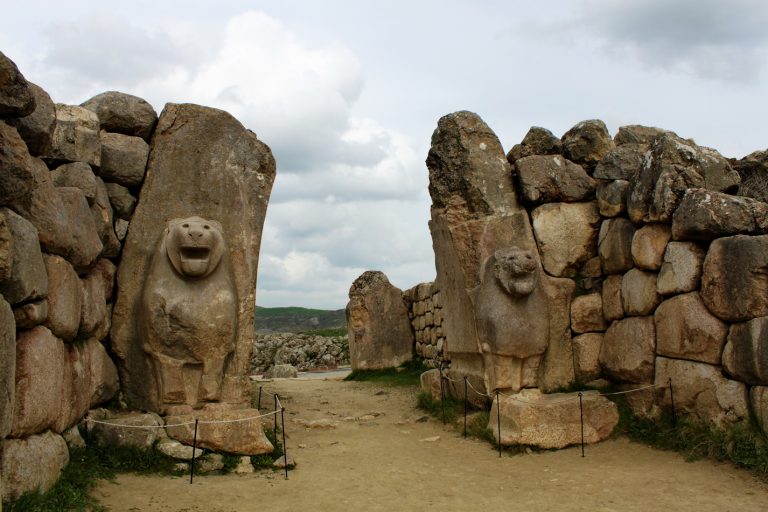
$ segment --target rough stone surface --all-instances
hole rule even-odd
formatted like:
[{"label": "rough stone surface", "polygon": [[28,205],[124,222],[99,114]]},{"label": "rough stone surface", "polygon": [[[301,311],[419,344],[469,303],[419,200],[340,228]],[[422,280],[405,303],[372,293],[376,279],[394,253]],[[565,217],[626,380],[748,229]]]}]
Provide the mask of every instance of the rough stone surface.
[{"label": "rough stone surface", "polygon": [[573,349],[570,326],[570,307],[576,284],[570,279],[553,278],[544,275],[543,281],[545,284],[544,288],[547,294],[547,303],[548,307],[546,311],[549,321],[549,335],[547,349],[537,370],[536,383],[542,392],[549,393],[571,386],[576,380],[573,362]]},{"label": "rough stone surface", "polygon": [[89,408],[91,396],[90,390],[91,384],[91,364],[90,357],[91,353],[86,345],[67,345],[67,352],[68,359],[65,374],[65,387],[63,391],[64,399],[61,408],[61,413],[53,426],[53,430],[58,433],[63,432],[70,427],[76,424],[81,418],[85,416]]},{"label": "rough stone surface", "polygon": [[89,164],[81,162],[66,164],[61,165],[51,172],[51,179],[56,187],[75,187],[80,189],[88,202],[89,205],[93,205],[96,198],[96,178]]},{"label": "rough stone surface", "polygon": [[0,291],[6,300],[12,305],[45,297],[48,292],[48,279],[38,239],[38,232],[31,223],[7,208],[0,208],[0,214],[4,217],[10,238],[10,242],[6,246],[11,248],[2,259],[11,263],[11,270],[10,275],[0,282]]},{"label": "rough stone surface", "polygon": [[615,147],[610,151],[597,164],[594,173],[594,177],[599,179],[616,180],[630,180],[640,173],[642,166],[647,146],[643,144],[626,144]]},{"label": "rough stone surface", "polygon": [[8,119],[8,123],[15,127],[27,146],[31,154],[35,156],[41,156],[47,153],[51,147],[56,120],[55,105],[46,91],[34,84],[29,83],[30,89],[35,98],[36,107],[32,113],[24,117]]},{"label": "rough stone surface", "polygon": [[168,456],[179,460],[190,461],[194,458],[197,458],[202,456],[204,452],[202,449],[184,445],[177,441],[170,439],[164,439],[155,444],[155,449]]},{"label": "rough stone surface", "polygon": [[273,366],[265,373],[264,378],[298,378],[298,370],[293,366],[289,364],[282,364]]},{"label": "rough stone surface", "polygon": [[621,289],[622,289],[623,276],[619,275],[612,275],[606,277],[603,283],[602,296],[603,312],[605,319],[609,322],[623,318],[625,315],[622,299]]},{"label": "rough stone surface", "polygon": [[101,166],[99,172],[100,177],[106,181],[116,183],[128,187],[138,187],[143,180],[149,153],[149,146],[142,138],[107,132],[101,132]]},{"label": "rough stone surface", "polygon": [[119,257],[121,246],[114,229],[114,215],[109,196],[105,184],[98,176],[95,180],[96,186],[96,193],[94,202],[90,208],[96,230],[103,246],[102,257],[113,258]]},{"label": "rough stone surface", "polygon": [[606,332],[603,341],[600,354],[600,364],[605,376],[618,382],[639,383],[653,383],[655,352],[656,348],[655,331],[653,317],[632,317],[613,322]]},{"label": "rough stone surface", "polygon": [[29,155],[26,145],[15,128],[0,121],[0,169],[2,169],[2,178],[0,182],[0,205],[14,206],[29,200],[30,195],[35,185],[35,181],[33,169],[33,158]]},{"label": "rough stone surface", "polygon": [[66,443],[61,436],[50,432],[44,434],[31,436],[25,439],[8,439],[2,442],[0,473],[3,479],[2,486],[2,500],[6,501],[17,498],[26,492],[37,491],[44,492],[51,488],[57,481],[63,469],[69,462],[69,451]]},{"label": "rough stone surface", "polygon": [[[129,404],[154,410],[159,404],[157,383],[148,359],[141,346],[138,320],[146,285],[151,262],[162,241],[167,222],[173,219],[183,219],[193,215],[218,222],[229,252],[236,313],[235,348],[224,370],[219,400],[229,403],[246,403],[248,384],[246,375],[250,361],[254,324],[256,271],[264,217],[275,172],[275,164],[270,149],[230,115],[222,111],[189,104],[168,104],[160,117],[153,138],[153,149],[142,191],[142,198],[133,215],[118,273],[118,295],[112,319],[111,341],[113,350],[118,359],[122,389]],[[178,294],[178,290],[171,296],[180,306],[193,297],[196,304],[205,299],[189,289],[191,296],[186,298]],[[194,313],[185,306],[187,316]]]},{"label": "rough stone surface", "polygon": [[576,333],[599,332],[606,331],[607,325],[603,313],[603,301],[600,293],[593,293],[586,295],[582,295],[574,298],[571,305],[571,329]]},{"label": "rough stone surface", "polygon": [[182,426],[166,426],[168,436],[179,441],[184,444],[191,445],[193,440],[195,417],[199,420],[197,436],[197,447],[234,454],[247,455],[258,455],[272,452],[274,448],[264,434],[259,416],[259,411],[254,409],[238,409],[234,410],[199,411],[194,415],[170,416],[166,418],[166,425],[187,424]]},{"label": "rough stone surface", "polygon": [[294,367],[299,371],[304,371],[315,368],[330,367],[349,364],[348,336],[320,336],[308,334],[280,333],[270,333],[268,334],[256,334],[250,370],[251,374],[264,372],[273,366],[286,364]]},{"label": "rough stone surface", "polygon": [[109,91],[100,94],[84,102],[81,106],[96,113],[99,118],[102,130],[140,137],[148,142],[158,120],[158,115],[149,103],[138,97],[115,91]]},{"label": "rough stone surface", "polygon": [[83,162],[97,167],[101,165],[101,147],[99,133],[99,119],[93,112],[81,107],[57,103],[55,107],[56,120],[52,143],[50,150],[43,158],[57,162]]},{"label": "rough stone surface", "polygon": [[54,335],[66,341],[72,341],[78,333],[83,302],[83,296],[78,275],[67,261],[59,256],[47,254],[43,257],[48,278],[49,290],[47,299],[48,305],[48,314],[44,325],[49,328]]},{"label": "rough stone surface", "polygon": [[402,291],[392,285],[382,272],[366,271],[352,285],[349,292],[349,302],[346,309],[349,337],[350,362],[353,370],[397,367],[412,358],[413,337],[405,304],[402,299]]},{"label": "rough stone surface", "polygon": [[768,387],[762,386],[753,386],[750,390],[749,394],[751,409],[758,424],[765,435],[768,435]]},{"label": "rough stone surface", "polygon": [[110,400],[117,395],[119,388],[118,376],[116,366],[108,354],[101,342],[94,338],[89,338],[84,347],[89,355],[85,358],[90,364],[89,374],[90,378],[88,389],[89,403],[89,407],[92,408]]},{"label": "rough stone surface", "polygon": [[73,426],[62,433],[61,435],[70,450],[74,448],[86,448],[86,443],[79,431],[79,429],[77,426]]},{"label": "rough stone surface", "polygon": [[624,218],[618,218],[614,219],[606,219],[601,225],[598,238],[598,253],[600,257],[602,269],[605,274],[616,274],[625,272],[633,267],[633,262],[631,250],[632,241],[635,232],[635,228],[629,220]]},{"label": "rough stone surface", "polygon": [[0,296],[0,440],[10,433],[15,392],[16,354],[16,328],[13,313],[9,304]]},{"label": "rough stone surface", "polygon": [[768,315],[768,280],[764,277],[768,266],[768,235],[751,237],[742,235],[717,239],[712,242],[705,258],[701,282],[701,297],[709,310],[723,320],[737,322]]},{"label": "rough stone surface", "polygon": [[597,254],[597,242],[600,219],[596,203],[555,203],[543,205],[532,211],[532,223],[543,267],[551,275],[555,276],[574,275],[579,266]]},{"label": "rough stone surface", "polygon": [[521,143],[514,145],[507,155],[507,159],[511,165],[517,160],[521,158],[533,155],[539,155],[562,154],[562,144],[559,138],[553,135],[552,132],[544,128],[535,126],[530,128]]},{"label": "rough stone surface", "polygon": [[115,222],[115,233],[119,241],[123,241],[127,235],[128,228],[130,223],[123,219],[117,219]]},{"label": "rough stone surface", "polygon": [[564,134],[561,138],[563,146],[563,153],[565,157],[574,162],[592,168],[601,160],[613,149],[615,145],[609,134],[606,125],[600,120],[587,120],[578,123]]},{"label": "rough stone surface", "polygon": [[657,281],[657,292],[662,295],[691,292],[699,288],[705,254],[704,250],[694,242],[670,242],[665,250],[663,263]]},{"label": "rough stone surface", "polygon": [[48,306],[47,299],[43,299],[35,302],[26,303],[15,307],[13,313],[17,328],[22,329],[30,329],[46,321],[48,313]]},{"label": "rough stone surface", "polygon": [[667,357],[697,361],[717,365],[721,364],[721,356],[728,331],[727,325],[709,313],[696,291],[682,295],[676,296],[663,302],[657,309],[654,316],[657,336],[657,353]]},{"label": "rough stone surface", "polygon": [[5,215],[1,209],[0,212],[0,282],[1,282],[7,279],[12,275],[13,267],[13,236]]},{"label": "rough stone surface", "polygon": [[627,199],[630,183],[624,180],[616,180],[605,183],[598,183],[596,190],[596,195],[600,213],[605,217],[615,217],[625,212]]},{"label": "rough stone surface", "polygon": [[695,239],[710,240],[720,237],[738,234],[763,234],[768,232],[768,204],[751,198],[735,196],[703,189],[691,189],[686,192],[672,218],[672,233],[675,240],[688,240]]},{"label": "rough stone surface", "polygon": [[35,97],[31,89],[29,84],[14,62],[0,52],[0,118],[13,117],[22,117],[31,114],[35,108]]},{"label": "rough stone surface", "polygon": [[[131,446],[141,448],[151,448],[162,434],[162,427],[165,423],[157,414],[149,413],[125,413],[116,415],[109,414],[104,417],[92,418],[98,421],[90,423],[90,434],[95,443],[108,446]],[[142,426],[148,428],[132,428]]]},{"label": "rough stone surface", "polygon": [[71,187],[62,187],[57,189],[60,196],[64,214],[68,221],[66,226],[70,231],[73,245],[63,248],[62,252],[55,252],[67,258],[78,271],[90,266],[101,253],[104,247],[99,236],[96,225],[85,197],[79,188]]},{"label": "rough stone surface", "polygon": [[662,224],[650,224],[644,226],[635,232],[632,242],[631,250],[635,266],[641,269],[648,270],[658,270],[662,267],[664,253],[668,242],[671,236],[670,227]]},{"label": "rough stone surface", "polygon": [[618,145],[629,144],[651,144],[655,138],[663,133],[667,133],[666,130],[654,127],[650,127],[639,125],[627,125],[619,128],[614,138],[614,142]]},{"label": "rough stone surface", "polygon": [[768,385],[768,317],[759,317],[744,323],[731,324],[722,358],[725,371],[736,379],[751,385]]},{"label": "rough stone surface", "polygon": [[522,195],[525,201],[536,204],[561,201],[570,202],[583,200],[594,195],[596,183],[584,170],[581,166],[570,161],[559,155],[535,155],[519,159],[515,162],[516,174]]},{"label": "rough stone surface", "polygon": [[742,383],[725,378],[718,367],[702,363],[660,357],[656,359],[655,384],[664,390],[661,405],[671,407],[671,399],[668,384],[671,378],[673,388],[675,409],[698,417],[719,427],[724,427],[728,424],[746,420],[748,416],[748,400],[747,387]]},{"label": "rough stone surface", "polygon": [[108,259],[100,259],[96,264],[80,282],[82,297],[82,305],[79,312],[80,318],[80,324],[79,333],[81,338],[94,337],[102,340],[109,332],[110,320],[107,315],[107,302],[111,298],[116,268]]},{"label": "rough stone surface", "polygon": [[602,345],[604,335],[601,333],[587,333],[573,337],[574,364],[577,382],[582,383],[590,382],[601,377],[601,370],[599,362],[599,357]]},{"label": "rough stone surface", "polygon": [[[562,394],[564,393],[544,394],[535,389],[526,389],[515,395],[501,396],[499,405],[493,404],[488,426],[492,431],[495,438],[505,447],[519,444],[536,446],[547,449],[560,448],[581,443],[582,437],[582,419],[578,393]],[[619,419],[618,412],[615,404],[595,391],[583,392],[583,426],[584,442],[592,444],[605,439],[611,434]],[[500,410],[501,435],[499,439],[497,410]]]},{"label": "rough stone surface", "polygon": [[624,275],[622,282],[622,302],[625,313],[629,316],[643,316],[652,314],[655,309],[661,301],[661,297],[657,292],[657,274],[633,268]]},{"label": "rough stone surface", "polygon": [[105,183],[110,202],[114,210],[115,215],[121,219],[130,220],[136,205],[136,199],[127,188],[115,183]]}]

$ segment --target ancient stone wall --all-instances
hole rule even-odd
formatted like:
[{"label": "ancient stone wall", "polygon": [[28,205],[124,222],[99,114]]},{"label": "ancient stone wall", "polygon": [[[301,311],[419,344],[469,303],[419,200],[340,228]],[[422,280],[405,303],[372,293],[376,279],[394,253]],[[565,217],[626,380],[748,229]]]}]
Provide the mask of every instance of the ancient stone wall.
[{"label": "ancient stone wall", "polygon": [[418,284],[405,291],[403,296],[408,308],[408,314],[414,334],[415,348],[415,354],[424,359],[429,366],[438,367],[445,359],[445,350],[447,340],[442,328],[443,316],[440,294],[433,282]]}]

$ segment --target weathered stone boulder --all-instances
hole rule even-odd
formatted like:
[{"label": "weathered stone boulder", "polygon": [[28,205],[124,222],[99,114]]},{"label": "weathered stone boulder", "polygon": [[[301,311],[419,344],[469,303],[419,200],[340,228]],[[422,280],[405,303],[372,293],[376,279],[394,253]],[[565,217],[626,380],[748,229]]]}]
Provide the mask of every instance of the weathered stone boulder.
[{"label": "weathered stone boulder", "polygon": [[658,270],[661,268],[667,244],[671,236],[671,232],[668,226],[661,224],[650,224],[644,226],[635,232],[633,237],[631,249],[634,262],[636,267],[646,270]]},{"label": "weathered stone boulder", "polygon": [[89,406],[91,408],[106,402],[116,396],[119,388],[117,370],[114,363],[107,353],[105,348],[100,341],[95,338],[89,338],[85,344],[85,348],[88,354],[85,358],[90,364],[90,368],[89,372],[90,380],[88,388]]},{"label": "weathered stone boulder", "polygon": [[90,208],[96,230],[103,246],[102,257],[113,258],[119,256],[121,245],[114,228],[114,215],[109,196],[105,184],[100,178],[95,177],[96,193],[94,202]]},{"label": "weathered stone boulder", "polygon": [[7,501],[15,499],[27,492],[44,492],[50,489],[58,480],[62,470],[69,462],[69,451],[66,443],[61,436],[50,432],[44,434],[31,436],[25,439],[7,439],[2,442],[2,448],[0,452],[0,473],[3,479],[2,486],[2,500]]},{"label": "weathered stone boulder", "polygon": [[705,254],[704,250],[694,242],[669,242],[664,254],[664,260],[659,273],[657,283],[657,292],[662,295],[690,292],[699,288]]},{"label": "weathered stone boulder", "polygon": [[514,145],[507,155],[507,159],[510,164],[514,164],[517,159],[533,155],[539,155],[562,154],[562,144],[559,138],[553,135],[552,132],[544,128],[535,126],[530,128],[521,143]]},{"label": "weathered stone boulder", "polygon": [[607,322],[622,319],[625,315],[622,299],[622,292],[623,275],[611,275],[606,277],[603,283],[602,296],[603,314]]},{"label": "weathered stone boulder", "polygon": [[765,278],[765,270],[768,266],[768,235],[754,236],[737,235],[714,240],[711,244],[704,262],[701,283],[701,297],[709,310],[723,320],[737,322],[768,315],[768,282]]},{"label": "weathered stone boulder", "polygon": [[148,142],[158,120],[157,114],[151,105],[141,98],[124,93],[113,91],[109,91],[100,94],[84,102],[81,106],[96,113],[99,119],[102,129],[112,132],[141,137]]},{"label": "weathered stone boulder", "polygon": [[635,229],[631,222],[625,218],[606,219],[601,225],[598,238],[598,251],[601,261],[602,269],[605,274],[616,274],[625,272],[633,267],[633,262],[631,248],[634,235]]},{"label": "weathered stone boulder", "polygon": [[138,187],[143,180],[149,153],[149,146],[142,138],[107,132],[101,132],[101,166],[99,172],[99,176],[106,181],[117,183],[126,187]]},{"label": "weathered stone boulder", "polygon": [[[543,394],[536,389],[526,389],[515,395],[504,395],[499,397],[499,404],[494,403],[491,408],[491,414],[488,426],[492,431],[495,438],[504,446],[518,445],[530,445],[547,449],[560,448],[581,443],[582,437],[582,416],[579,403],[579,394],[573,393]],[[584,441],[591,444],[605,439],[611,434],[619,419],[618,412],[615,404],[595,391],[582,392],[583,412],[583,427]],[[498,428],[498,412],[500,408],[501,433]]]},{"label": "weathered stone boulder", "polygon": [[600,354],[600,363],[603,373],[610,379],[618,382],[637,383],[652,383],[654,374],[654,363],[656,347],[655,330],[653,317],[632,317],[613,322],[606,332],[603,341]]},{"label": "weathered stone boulder", "polygon": [[720,237],[738,234],[765,234],[768,230],[768,204],[751,198],[735,196],[699,188],[687,190],[672,218],[672,233],[675,240],[687,240],[696,239],[709,240]]},{"label": "weathered stone boulder", "polygon": [[657,292],[657,274],[633,268],[624,275],[622,282],[622,302],[625,313],[629,316],[643,316],[652,314],[661,301],[661,297]]},{"label": "weathered stone boulder", "polygon": [[99,119],[93,112],[82,107],[57,103],[55,107],[56,115],[56,120],[51,149],[43,158],[55,162],[83,162],[97,167],[101,165],[101,147],[99,133]]},{"label": "weathered stone boulder", "polygon": [[596,196],[599,208],[600,214],[606,217],[615,217],[626,211],[626,205],[630,182],[623,180],[617,180],[604,183],[598,183],[596,190]]},{"label": "weathered stone boulder", "polygon": [[200,457],[205,453],[202,449],[184,445],[177,441],[167,438],[160,441],[155,445],[155,449],[167,456],[179,460],[190,461],[194,458]]},{"label": "weathered stone boulder", "polygon": [[177,440],[186,445],[192,445],[196,418],[199,422],[197,432],[197,447],[234,454],[249,455],[258,455],[272,452],[274,448],[264,434],[258,410],[245,408],[234,410],[204,410],[192,415],[167,416],[166,421],[166,431],[169,437]]},{"label": "weathered stone boulder", "polygon": [[91,352],[85,343],[66,345],[68,359],[65,371],[65,387],[62,391],[64,398],[61,407],[61,412],[53,426],[53,431],[61,433],[77,423],[88,412],[91,398]]},{"label": "weathered stone boulder", "polygon": [[753,386],[749,391],[751,409],[758,424],[765,435],[768,435],[768,387],[762,386]]},{"label": "weathered stone boulder", "polygon": [[93,205],[96,198],[96,178],[89,164],[81,162],[66,164],[61,165],[51,172],[51,180],[56,187],[75,187],[80,189],[88,202],[89,205]]},{"label": "weathered stone boulder", "polygon": [[48,306],[47,299],[42,299],[42,300],[31,302],[16,306],[13,311],[16,327],[20,329],[30,329],[46,321],[48,313]]},{"label": "weathered stone boulder", "polygon": [[666,222],[670,220],[686,191],[691,188],[705,188],[712,191],[728,192],[733,191],[738,187],[740,179],[727,160],[714,150],[697,146],[691,141],[682,139],[671,132],[666,132],[655,138],[645,159],[639,175],[634,181],[628,201],[628,213],[633,222]]},{"label": "weathered stone boulder", "polygon": [[152,447],[159,438],[164,437],[163,427],[165,423],[157,414],[147,413],[94,414],[92,410],[86,419],[89,423],[90,435],[91,439],[97,444],[108,446],[130,446],[147,449]]},{"label": "weathered stone boulder", "polygon": [[573,337],[574,365],[577,383],[586,383],[600,378],[601,374],[601,370],[599,360],[604,334],[602,333],[586,333]]},{"label": "weathered stone boulder", "polygon": [[13,236],[9,225],[6,220],[6,216],[0,208],[0,282],[1,282],[7,279],[12,275],[13,267]]},{"label": "weathered stone boulder", "polygon": [[594,177],[599,179],[614,180],[630,180],[640,173],[647,148],[646,144],[623,144],[612,149],[597,163],[594,173]]},{"label": "weathered stone boulder", "polygon": [[768,385],[768,317],[759,317],[744,323],[731,324],[722,358],[725,371],[736,379],[751,385]]},{"label": "weathered stone boulder", "polygon": [[560,155],[534,155],[519,159],[515,162],[516,174],[522,196],[525,201],[536,204],[555,202],[570,202],[583,200],[594,195],[596,183],[584,170],[581,166],[567,160]]},{"label": "weathered stone boulder", "polygon": [[60,197],[66,222],[66,228],[70,230],[72,241],[70,246],[58,248],[54,253],[60,254],[68,259],[76,269],[81,270],[88,268],[100,255],[104,247],[99,236],[95,222],[85,197],[79,188],[71,187],[62,187],[57,189]]},{"label": "weathered stone boulder", "polygon": [[382,272],[366,271],[352,285],[349,292],[349,302],[346,309],[349,338],[350,361],[353,370],[359,370],[396,367],[412,358],[413,337],[406,307],[402,299],[402,291],[390,284],[386,276]]},{"label": "weathered stone boulder", "polygon": [[662,406],[671,406],[671,398],[668,386],[671,378],[673,388],[675,409],[698,417],[719,427],[724,427],[731,423],[747,420],[748,416],[748,403],[747,388],[743,383],[726,379],[722,374],[719,367],[697,362],[660,357],[656,359],[655,382],[656,386],[663,389]]},{"label": "weathered stone boulder", "polygon": [[[575,288],[575,283],[570,279],[553,278],[543,274],[544,289],[547,295],[547,305],[546,312],[548,319],[548,345],[537,370],[536,383],[542,392],[549,393],[571,386],[576,380],[573,362],[573,349],[570,326],[570,318],[571,302]],[[527,373],[524,368],[523,374]]]},{"label": "weathered stone boulder", "polygon": [[603,302],[601,294],[596,293],[586,295],[582,295],[574,298],[571,305],[571,329],[576,333],[599,332],[606,331],[607,325],[603,313]]},{"label": "weathered stone boulder", "polygon": [[642,144],[649,145],[658,136],[667,132],[662,129],[654,127],[650,127],[639,125],[627,125],[619,128],[614,138],[615,145],[632,144]]},{"label": "weathered stone boulder", "polygon": [[55,105],[46,91],[34,84],[28,83],[30,89],[35,98],[36,107],[32,113],[24,117],[8,119],[8,123],[16,128],[29,149],[30,154],[37,156],[45,155],[50,149],[52,143],[56,120]]},{"label": "weathered stone boulder", "polygon": [[696,291],[665,300],[656,310],[654,317],[657,337],[657,354],[674,358],[692,360],[717,365],[721,364],[721,355],[728,331],[727,325],[709,312]]},{"label": "weathered stone boulder", "polygon": [[593,201],[588,203],[553,203],[540,206],[532,211],[532,223],[543,267],[551,275],[556,276],[573,275],[579,266],[597,254],[597,242],[600,219],[597,206]]},{"label": "weathered stone boulder", "polygon": [[0,249],[5,249],[0,257],[5,262],[3,266],[10,269],[4,279],[0,280],[0,292],[8,302],[12,305],[45,297],[48,292],[48,279],[38,239],[38,232],[31,223],[8,208],[0,208],[0,216],[5,219],[6,233],[4,237],[6,241]]},{"label": "weathered stone boulder", "polygon": [[16,345],[16,327],[13,313],[10,306],[0,295],[0,439],[5,438],[10,431],[11,426],[15,391]]},{"label": "weathered stone boulder", "polygon": [[[206,375],[218,375],[205,385],[215,399],[223,402],[243,404],[247,402],[248,382],[247,375],[253,338],[256,273],[263,221],[275,173],[275,164],[270,149],[226,112],[189,104],[167,104],[154,133],[152,157],[142,189],[141,201],[134,212],[118,272],[118,294],[112,318],[111,343],[119,362],[121,387],[130,405],[156,410],[163,406],[152,360],[142,346],[143,335],[140,330],[150,325],[141,310],[148,304],[148,289],[162,291],[162,280],[174,280],[178,286],[167,290],[173,303],[167,308],[168,320],[177,318],[184,324],[201,325],[209,320],[220,329],[224,325],[202,306],[216,293],[226,293],[234,298],[235,326],[231,340],[235,343],[221,373],[206,370]],[[228,259],[228,264],[216,266],[213,273],[204,278],[192,278],[180,273],[169,259],[181,254],[178,237],[170,246],[171,253],[164,257],[162,248],[167,235],[168,222],[174,219],[187,219],[193,216],[219,224],[221,238],[206,235],[203,222],[174,232],[174,236],[201,236],[214,252],[185,253],[183,263],[180,258],[175,263],[209,268],[216,254]],[[210,339],[210,351],[221,351],[224,347]],[[158,277],[150,277],[154,260]],[[194,373],[200,371],[199,363],[189,369]],[[214,244],[214,238],[225,243]],[[226,254],[218,251],[227,247]],[[178,330],[172,335],[182,336]]]},{"label": "weathered stone boulder", "polygon": [[615,147],[606,126],[601,120],[587,120],[578,123],[564,134],[561,138],[563,146],[563,155],[568,159],[578,164],[582,164],[589,168],[593,168],[601,160]]},{"label": "weathered stone boulder", "polygon": [[114,210],[115,215],[121,219],[130,220],[136,204],[136,198],[132,196],[127,188],[115,183],[105,183],[110,202]]},{"label": "weathered stone boulder", "polygon": [[26,79],[18,69],[15,63],[0,51],[0,118],[15,117],[22,117],[31,114],[35,108],[35,97]]},{"label": "weathered stone boulder", "polygon": [[2,169],[2,178],[0,182],[0,206],[13,206],[29,200],[30,195],[35,185],[35,180],[33,171],[34,161],[28,152],[26,145],[15,128],[5,123],[0,120],[0,169]]},{"label": "weathered stone boulder", "polygon": [[287,364],[273,365],[264,375],[265,378],[298,378],[298,370],[293,365]]},{"label": "weathered stone boulder", "polygon": [[83,296],[78,275],[67,261],[59,256],[47,254],[43,257],[48,278],[49,290],[47,298],[48,306],[48,315],[44,324],[56,336],[66,341],[72,341],[77,334],[80,323],[81,311],[83,300]]},{"label": "weathered stone boulder", "polygon": [[80,336],[84,338],[91,337],[102,339],[107,335],[110,325],[110,320],[107,314],[107,302],[111,298],[116,268],[108,259],[100,259],[79,284],[82,291],[82,306],[79,312],[80,323],[79,330]]}]

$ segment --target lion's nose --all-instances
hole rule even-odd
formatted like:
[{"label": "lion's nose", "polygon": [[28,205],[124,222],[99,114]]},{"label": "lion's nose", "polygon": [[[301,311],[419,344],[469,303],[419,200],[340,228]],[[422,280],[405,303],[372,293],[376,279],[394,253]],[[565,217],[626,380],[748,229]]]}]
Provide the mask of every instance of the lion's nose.
[{"label": "lion's nose", "polygon": [[197,228],[190,228],[188,231],[188,236],[194,240],[198,240],[203,237],[203,231]]}]

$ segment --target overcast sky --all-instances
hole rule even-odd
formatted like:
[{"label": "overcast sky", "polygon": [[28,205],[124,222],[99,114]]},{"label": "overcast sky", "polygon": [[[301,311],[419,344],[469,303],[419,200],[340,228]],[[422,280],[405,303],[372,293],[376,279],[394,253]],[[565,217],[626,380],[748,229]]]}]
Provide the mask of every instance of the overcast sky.
[{"label": "overcast sky", "polygon": [[477,112],[498,135],[506,151],[521,140],[531,125],[546,127],[559,136],[582,119],[604,119],[612,134],[623,124],[643,124],[663,127],[734,158],[768,147],[768,112],[766,68],[768,49],[768,2],[757,0],[575,0],[522,1],[394,0],[150,1],[3,1],[0,49],[19,66],[27,79],[45,88],[57,102],[77,104],[102,91],[117,90],[144,97],[159,113],[166,102],[192,102],[228,110],[274,150],[278,171],[267,216],[261,250],[257,302],[264,306],[300,306],[333,309],[345,307],[350,283],[365,270],[382,270],[401,289],[435,278],[434,260],[428,228],[429,206],[425,160],[432,132],[441,116],[461,109]]}]

